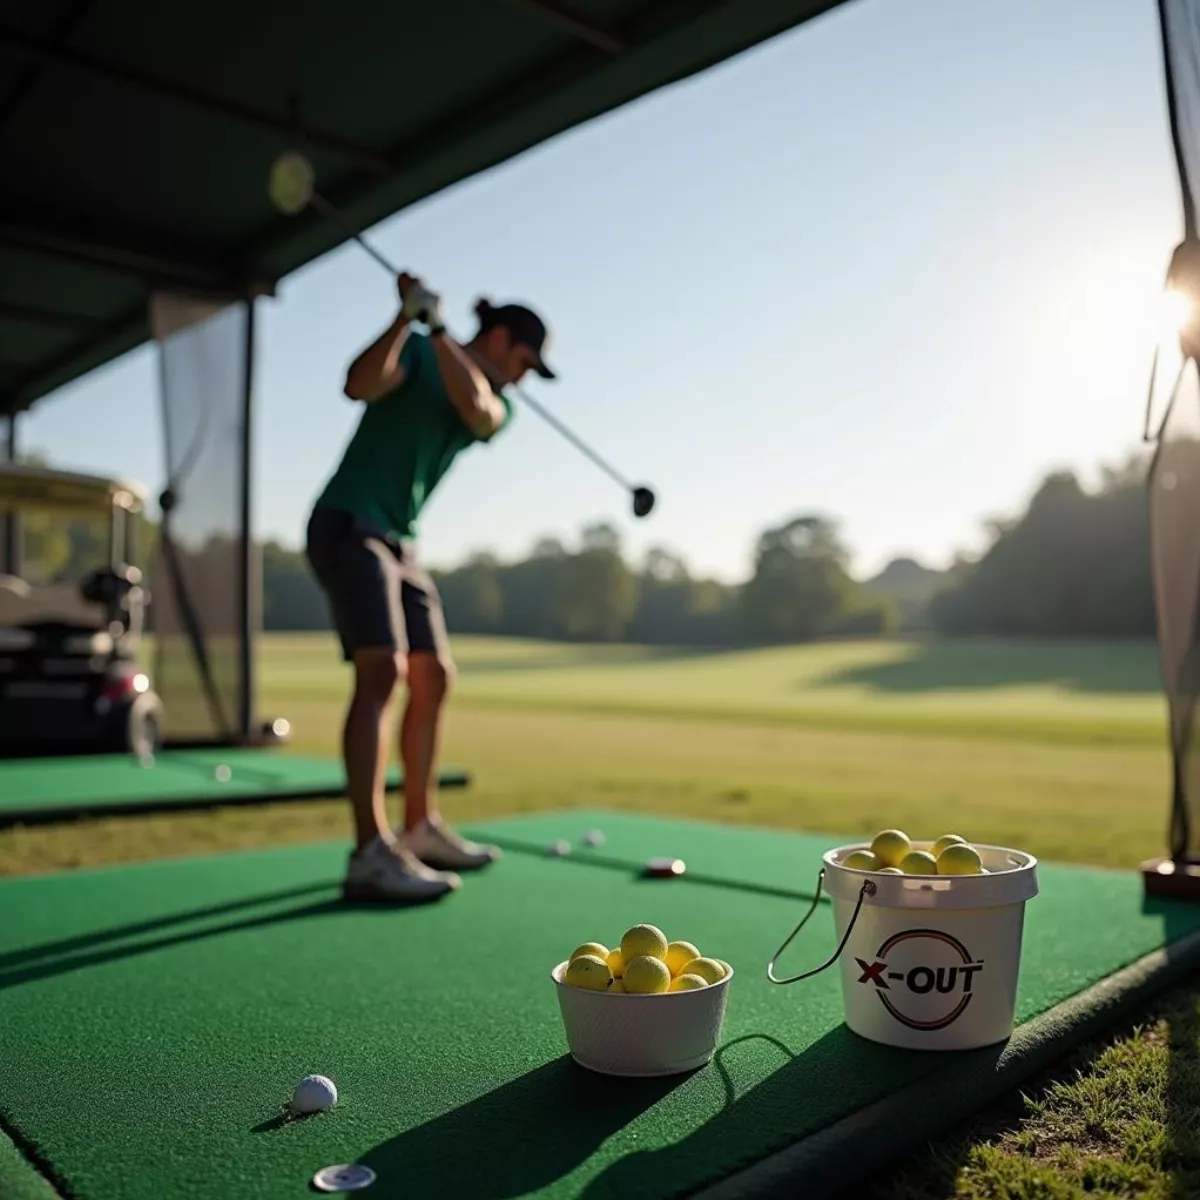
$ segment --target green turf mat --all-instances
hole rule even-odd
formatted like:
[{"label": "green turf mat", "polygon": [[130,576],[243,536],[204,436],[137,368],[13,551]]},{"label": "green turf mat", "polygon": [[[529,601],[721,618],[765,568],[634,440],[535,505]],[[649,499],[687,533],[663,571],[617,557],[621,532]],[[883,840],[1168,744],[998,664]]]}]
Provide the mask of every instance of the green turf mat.
[{"label": "green turf mat", "polygon": [[[854,839],[832,834],[802,836],[776,830],[667,817],[646,817],[626,812],[571,811],[535,813],[493,822],[475,822],[469,827],[471,836],[494,841],[517,852],[545,855],[552,844],[563,839],[571,845],[570,855],[575,862],[641,869],[650,857],[683,858],[689,880],[720,883],[790,896],[812,896],[823,851]],[[604,840],[598,848],[585,845],[584,835],[593,830],[603,834]]]},{"label": "green turf mat", "polygon": [[[401,911],[362,910],[336,902],[345,848],[336,844],[14,880],[0,884],[0,911],[21,915],[0,925],[0,1115],[34,1159],[50,1163],[64,1191],[97,1199],[227,1195],[301,1197],[314,1171],[333,1162],[366,1161],[381,1175],[374,1195],[663,1197],[692,1193],[815,1136],[814,1145],[873,1104],[887,1105],[910,1088],[943,1089],[947,1122],[1027,1063],[1019,1037],[1009,1049],[948,1056],[890,1050],[858,1039],[843,1028],[839,982],[832,972],[786,989],[767,984],[762,966],[804,908],[801,899],[696,881],[646,882],[630,870],[512,852],[444,904]],[[638,920],[649,920],[735,965],[724,1045],[719,1061],[692,1076],[656,1081],[610,1080],[584,1072],[568,1060],[548,968],[581,940],[609,940]],[[1144,905],[1136,875],[1047,866],[1041,871],[1042,895],[1030,903],[1019,1006],[1023,1021],[1047,1013],[1041,1045],[1064,1044],[1078,1024],[1061,1005],[1160,947],[1200,928],[1200,910],[1166,902]],[[330,1074],[342,1090],[336,1110],[298,1123],[280,1124],[278,1106],[296,1080],[310,1070]],[[786,843],[781,863],[812,864],[829,839],[751,830],[756,838]],[[819,913],[796,958],[816,963],[833,949],[832,920]],[[836,1168],[848,1180],[860,1163],[842,1149],[805,1170]],[[708,826],[709,855],[716,862],[736,831]],[[705,828],[688,822],[697,856]],[[649,821],[646,854],[661,850]]]},{"label": "green turf mat", "polygon": [[[0,760],[0,823],[56,819],[71,815],[315,797],[341,794],[344,790],[344,769],[339,761],[265,749],[221,748],[217,749],[167,749],[156,757],[152,766],[144,766],[130,755],[99,755]],[[470,778],[461,767],[447,767],[441,774],[441,787],[465,786]],[[391,768],[388,787],[398,790],[403,779],[399,770]]]}]

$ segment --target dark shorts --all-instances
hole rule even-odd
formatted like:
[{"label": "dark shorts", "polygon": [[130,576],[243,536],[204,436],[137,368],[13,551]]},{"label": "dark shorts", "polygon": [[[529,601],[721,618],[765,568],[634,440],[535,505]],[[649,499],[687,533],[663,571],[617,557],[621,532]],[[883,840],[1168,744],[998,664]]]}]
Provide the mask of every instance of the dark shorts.
[{"label": "dark shorts", "polygon": [[309,562],[328,599],[345,659],[350,662],[359,649],[386,648],[398,653],[427,652],[449,658],[448,638],[440,598],[432,578],[417,564],[412,545],[398,541],[379,528],[344,511],[319,508],[313,511],[307,528],[306,553]]}]

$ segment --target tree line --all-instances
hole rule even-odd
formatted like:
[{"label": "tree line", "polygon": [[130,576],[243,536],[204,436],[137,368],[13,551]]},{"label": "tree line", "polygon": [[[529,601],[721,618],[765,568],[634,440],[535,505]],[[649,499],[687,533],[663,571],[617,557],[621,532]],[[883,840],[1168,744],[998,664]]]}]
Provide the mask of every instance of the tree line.
[{"label": "tree line", "polygon": [[[950,581],[930,595],[927,618],[933,630],[946,635],[974,634],[1111,638],[1151,637],[1155,630],[1155,609],[1150,566],[1149,499],[1146,484],[1147,460],[1138,457],[1119,467],[1103,469],[1100,485],[1089,492],[1070,471],[1047,475],[1018,519],[991,522],[989,549],[976,561],[960,560],[950,572]],[[1175,553],[1200,553],[1178,545]]]},{"label": "tree line", "polygon": [[[694,573],[682,557],[666,547],[654,547],[638,562],[629,561],[617,531],[605,522],[586,526],[572,546],[557,537],[541,537],[526,556],[510,562],[480,551],[455,567],[433,571],[453,632],[582,641],[703,646],[766,645],[906,632],[947,636],[1148,637],[1155,631],[1150,571],[1145,459],[1134,459],[1103,471],[1098,485],[1089,490],[1071,472],[1053,472],[1043,480],[1022,512],[986,523],[986,549],[976,557],[959,556],[948,569],[935,570],[908,558],[898,558],[870,580],[853,578],[850,552],[834,519],[818,512],[794,516],[759,533],[749,578],[736,584]],[[272,631],[324,630],[331,626],[327,605],[301,551],[270,540],[260,548],[264,627]],[[76,521],[61,528],[38,516],[25,522],[25,552],[34,582],[75,577],[104,550],[104,529]],[[215,537],[206,546],[183,550],[186,577],[227,592],[232,548]],[[151,592],[161,581],[160,571],[150,572]],[[152,546],[157,531],[149,524],[145,543]]]},{"label": "tree line", "polygon": [[[694,574],[682,557],[661,546],[650,550],[639,564],[629,562],[616,530],[605,522],[586,526],[573,547],[554,537],[540,538],[526,557],[508,563],[487,552],[475,553],[456,568],[431,571],[453,632],[589,642],[627,642],[705,646],[799,641],[838,635],[886,633],[895,627],[894,609],[885,599],[869,597],[847,571],[848,553],[831,522],[821,517],[800,517],[767,531],[759,538],[754,576],[741,586]],[[270,628],[299,630],[325,626],[325,604],[300,556],[274,543],[263,550],[264,619]]]},{"label": "tree line", "polygon": [[[870,637],[902,632],[946,636],[1137,638],[1154,636],[1155,616],[1150,570],[1146,457],[1135,457],[1118,466],[1101,468],[1099,483],[1089,489],[1072,472],[1052,472],[1043,479],[1022,512],[985,522],[985,549],[976,556],[958,555],[947,569],[936,569],[899,557],[873,578],[858,580],[850,573],[850,553],[836,521],[823,513],[799,515],[763,531],[756,540],[751,575],[741,584],[695,574],[681,556],[664,547],[652,548],[638,564],[627,559],[615,529],[602,523],[586,527],[574,547],[550,536],[537,541],[527,556],[510,562],[482,551],[453,568],[434,572],[452,631],[582,641],[711,646],[783,644],[838,637]],[[325,605],[300,554],[273,543],[264,550],[265,621],[270,629],[325,628]]]}]

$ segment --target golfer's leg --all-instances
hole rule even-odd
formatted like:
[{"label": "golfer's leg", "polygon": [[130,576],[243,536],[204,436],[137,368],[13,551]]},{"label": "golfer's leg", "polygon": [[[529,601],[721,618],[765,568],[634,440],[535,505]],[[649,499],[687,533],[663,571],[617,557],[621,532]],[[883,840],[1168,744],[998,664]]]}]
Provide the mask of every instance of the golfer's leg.
[{"label": "golfer's leg", "polygon": [[405,664],[404,656],[388,646],[359,649],[354,655],[354,690],[343,727],[343,750],[348,792],[353,811],[356,847],[360,849],[377,836],[389,837],[385,789],[387,765],[390,746],[389,723],[395,691],[404,678]]},{"label": "golfer's leg", "polygon": [[404,795],[405,803],[404,825],[406,832],[414,829],[436,812],[436,768],[441,739],[442,717],[450,679],[450,667],[434,650],[411,651],[408,657],[408,700],[402,720],[400,746],[405,773]]},{"label": "golfer's leg", "polygon": [[405,764],[405,843],[422,862],[436,869],[455,871],[472,870],[485,866],[500,857],[499,848],[466,840],[440,817],[437,805],[437,770],[445,703],[453,676],[453,666],[440,600],[432,580],[413,569],[406,573],[402,601],[410,648],[408,658],[409,698],[401,729],[402,754]]},{"label": "golfer's leg", "polygon": [[307,556],[328,597],[345,660],[353,666],[353,691],[343,726],[343,757],[355,831],[355,850],[350,854],[342,895],[353,901],[420,902],[446,895],[460,886],[458,876],[433,871],[397,841],[388,824],[385,803],[386,768],[390,746],[389,722],[395,690],[405,674],[407,647],[400,597],[400,566],[385,541],[370,535],[351,514],[317,510],[309,522]]},{"label": "golfer's leg", "polygon": [[357,847],[350,859],[342,894],[353,900],[386,900],[390,902],[421,902],[438,898],[457,890],[461,881],[456,874],[439,872],[426,865],[394,835],[388,826],[385,804],[386,767],[390,748],[389,721],[393,694],[404,673],[404,656],[388,648],[370,648],[358,650],[354,657],[356,685],[344,729],[344,752],[350,796],[355,818]]},{"label": "golfer's leg", "polygon": [[396,688],[403,680],[408,649],[400,597],[401,568],[388,546],[347,514],[318,513],[309,524],[309,556],[329,596],[344,654],[353,669],[353,690],[343,726],[342,747],[357,847],[361,849],[379,835],[391,839],[385,804],[389,720]]}]

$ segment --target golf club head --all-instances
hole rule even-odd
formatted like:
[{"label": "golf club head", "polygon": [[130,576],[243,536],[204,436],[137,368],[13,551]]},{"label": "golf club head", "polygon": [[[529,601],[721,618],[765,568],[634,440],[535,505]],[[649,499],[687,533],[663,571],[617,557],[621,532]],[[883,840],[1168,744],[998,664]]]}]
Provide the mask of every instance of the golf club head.
[{"label": "golf club head", "polygon": [[632,494],[633,500],[633,512],[636,518],[644,518],[653,510],[656,500],[655,494],[647,487],[641,486],[634,489]]}]

